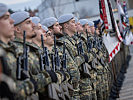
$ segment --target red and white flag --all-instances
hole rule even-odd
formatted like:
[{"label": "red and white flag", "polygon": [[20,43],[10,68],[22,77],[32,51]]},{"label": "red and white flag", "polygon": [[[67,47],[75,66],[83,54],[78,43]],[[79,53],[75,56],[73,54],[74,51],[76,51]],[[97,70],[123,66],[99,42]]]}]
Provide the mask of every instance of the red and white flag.
[{"label": "red and white flag", "polygon": [[[111,4],[109,0],[99,0],[99,5],[100,15],[103,15],[101,19],[103,19],[104,24],[105,28],[106,29],[102,32],[104,33],[103,37],[103,41],[108,51],[109,55],[109,62],[112,60],[115,55],[119,52],[120,48],[120,44],[122,40],[122,38],[119,31],[118,27],[114,18],[113,12],[112,11]],[[108,30],[112,30],[118,34],[115,36],[110,36],[110,31],[105,31]]]}]

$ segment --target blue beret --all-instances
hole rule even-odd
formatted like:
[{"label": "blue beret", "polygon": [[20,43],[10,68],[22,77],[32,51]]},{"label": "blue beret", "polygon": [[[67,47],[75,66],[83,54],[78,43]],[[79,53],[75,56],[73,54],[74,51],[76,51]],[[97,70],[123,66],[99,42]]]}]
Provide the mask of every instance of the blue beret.
[{"label": "blue beret", "polygon": [[46,26],[42,25],[42,28],[46,31],[48,31],[48,28]]},{"label": "blue beret", "polygon": [[5,4],[1,3],[0,4],[0,17],[2,17],[8,10],[8,8]]},{"label": "blue beret", "polygon": [[86,19],[80,19],[79,21],[81,25],[84,25],[88,23],[88,20]]},{"label": "blue beret", "polygon": [[94,22],[92,21],[88,21],[89,26],[94,26]]},{"label": "blue beret", "polygon": [[66,22],[72,19],[73,17],[74,19],[74,15],[72,14],[65,14],[63,15],[58,18],[58,22],[61,24]]},{"label": "blue beret", "polygon": [[51,27],[53,25],[57,22],[57,19],[54,17],[48,17],[50,18],[45,18],[42,22],[41,24],[47,27]]},{"label": "blue beret", "polygon": [[36,25],[38,25],[39,22],[40,24],[40,18],[38,17],[30,17],[31,21]]},{"label": "blue beret", "polygon": [[25,11],[19,11],[21,12],[16,12],[12,14],[11,13],[11,18],[15,21],[14,24],[15,25],[19,24],[29,18],[30,18],[29,13]]},{"label": "blue beret", "polygon": [[93,21],[94,23],[94,25],[97,29],[97,25],[101,22],[99,18],[98,20]]}]

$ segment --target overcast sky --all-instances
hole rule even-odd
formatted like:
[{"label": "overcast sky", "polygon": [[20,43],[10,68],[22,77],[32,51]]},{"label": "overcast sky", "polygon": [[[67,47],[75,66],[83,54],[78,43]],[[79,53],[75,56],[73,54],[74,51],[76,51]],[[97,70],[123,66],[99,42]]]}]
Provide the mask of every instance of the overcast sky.
[{"label": "overcast sky", "polygon": [[21,10],[25,10],[23,9],[30,7],[32,9],[38,8],[37,7],[41,2],[41,0],[0,0],[0,3],[4,3],[8,5],[8,7],[15,11]]}]

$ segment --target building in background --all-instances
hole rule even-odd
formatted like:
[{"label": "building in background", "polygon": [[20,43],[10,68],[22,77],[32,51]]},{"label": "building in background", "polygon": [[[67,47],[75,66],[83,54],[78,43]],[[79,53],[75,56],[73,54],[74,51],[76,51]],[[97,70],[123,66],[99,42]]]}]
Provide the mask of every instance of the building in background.
[{"label": "building in background", "polygon": [[[94,20],[100,18],[99,15],[99,0],[42,0],[42,3],[38,6],[38,10],[37,17],[38,15],[41,19],[41,20],[48,17],[54,17],[58,18],[60,15],[68,13],[72,13],[79,18],[89,18],[90,20]],[[133,0],[127,0],[126,1],[128,5],[128,8],[131,9],[133,8]],[[110,0],[112,5],[112,8],[115,9],[116,9],[116,5],[115,0]],[[133,16],[133,10],[130,10],[130,12],[131,15],[128,16]],[[120,0],[121,2],[126,0],[124,0]],[[117,14],[114,15],[117,16]]]},{"label": "building in background", "polygon": [[38,10],[38,12],[39,10],[38,15],[41,19],[46,18],[51,16],[59,18],[58,17],[61,15],[67,13],[71,13],[75,14],[75,16],[82,18],[88,18],[89,16],[93,16],[99,13],[98,8],[99,10],[98,6],[99,8],[98,4],[99,6],[98,0],[42,0],[42,4],[40,6],[39,4]]}]

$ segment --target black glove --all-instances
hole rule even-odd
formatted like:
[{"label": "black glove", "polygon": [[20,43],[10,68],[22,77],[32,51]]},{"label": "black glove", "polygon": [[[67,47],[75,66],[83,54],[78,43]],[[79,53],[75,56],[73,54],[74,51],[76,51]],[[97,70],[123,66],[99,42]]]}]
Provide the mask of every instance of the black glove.
[{"label": "black glove", "polygon": [[19,80],[24,80],[30,77],[29,76],[23,69],[21,72],[21,79]]},{"label": "black glove", "polygon": [[89,58],[88,55],[85,54],[81,55],[84,57],[86,63],[87,61],[88,63]]},{"label": "black glove", "polygon": [[55,82],[55,84],[58,80],[57,76],[55,72],[51,70],[46,70],[49,74],[52,80],[52,82]]}]

